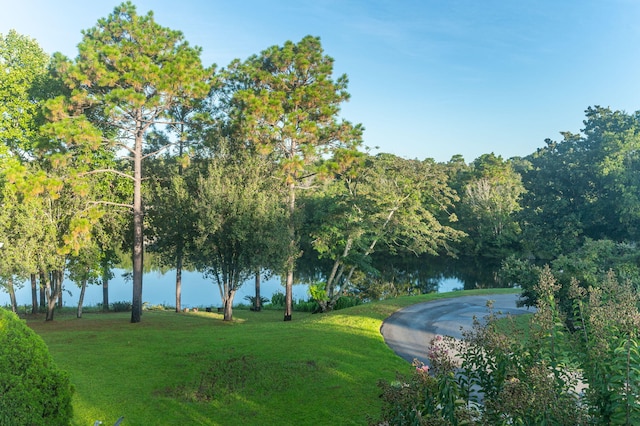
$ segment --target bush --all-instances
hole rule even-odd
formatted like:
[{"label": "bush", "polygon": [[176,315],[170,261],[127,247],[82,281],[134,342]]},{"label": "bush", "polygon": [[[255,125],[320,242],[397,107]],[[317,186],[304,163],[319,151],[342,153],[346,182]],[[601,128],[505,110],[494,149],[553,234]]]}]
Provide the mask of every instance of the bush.
[{"label": "bush", "polygon": [[0,308],[0,425],[69,425],[72,415],[71,399],[73,391],[67,373],[57,368],[53,361],[43,340],[12,312]]},{"label": "bush", "polygon": [[[394,424],[539,425],[640,424],[640,404],[636,402],[640,387],[639,375],[634,367],[640,362],[640,343],[636,339],[640,318],[637,307],[640,301],[630,288],[619,287],[612,278],[611,283],[602,283],[602,287],[610,289],[605,298],[599,298],[599,289],[592,289],[589,295],[575,283],[573,292],[582,298],[576,306],[583,328],[573,336],[565,326],[556,297],[561,288],[547,266],[540,270],[539,281],[535,288],[537,309],[530,321],[527,338],[511,319],[497,324],[498,315],[488,303],[489,314],[484,321],[475,320],[473,329],[464,331],[462,340],[437,336],[430,343],[428,354],[429,368],[417,364],[413,376],[401,378],[401,386],[381,382],[383,397],[382,420]],[[586,394],[581,391],[586,384]],[[405,423],[394,423],[398,419]]]},{"label": "bush", "polygon": [[275,292],[272,296],[271,300],[271,304],[275,307],[284,307],[285,305],[285,300],[286,302],[285,295],[281,292]]},{"label": "bush", "polygon": [[362,300],[360,298],[351,296],[341,296],[337,301],[333,309],[336,310],[344,309],[362,304]]},{"label": "bush", "polygon": [[314,313],[320,311],[320,307],[318,303],[315,301],[311,300],[305,301],[301,299],[296,302],[295,302],[293,307],[294,311],[303,312],[310,312]]},{"label": "bush", "polygon": [[124,301],[121,301],[117,302],[111,303],[111,310],[115,312],[126,312],[131,311],[132,307],[131,303],[129,302]]}]

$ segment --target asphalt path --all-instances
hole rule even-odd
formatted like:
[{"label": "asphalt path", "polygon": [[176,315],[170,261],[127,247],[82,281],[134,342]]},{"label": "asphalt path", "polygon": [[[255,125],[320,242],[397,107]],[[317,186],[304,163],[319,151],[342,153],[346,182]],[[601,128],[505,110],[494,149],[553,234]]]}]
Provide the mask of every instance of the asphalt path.
[{"label": "asphalt path", "polygon": [[399,356],[411,363],[415,358],[427,364],[427,351],[430,340],[437,335],[447,335],[458,339],[462,338],[462,329],[468,330],[472,329],[474,316],[481,320],[489,313],[487,302],[492,299],[494,312],[515,315],[534,312],[534,309],[518,308],[516,304],[520,294],[495,294],[493,295],[455,297],[420,303],[402,309],[396,312],[383,322],[381,332],[387,345]]}]

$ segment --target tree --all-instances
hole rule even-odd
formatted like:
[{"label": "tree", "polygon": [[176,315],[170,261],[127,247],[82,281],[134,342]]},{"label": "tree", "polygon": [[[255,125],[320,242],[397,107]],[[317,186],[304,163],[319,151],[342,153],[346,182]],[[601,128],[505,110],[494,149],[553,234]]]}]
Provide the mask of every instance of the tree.
[{"label": "tree", "polygon": [[473,256],[494,257],[500,259],[516,250],[520,231],[516,213],[521,210],[519,202],[524,190],[519,173],[515,171],[510,161],[505,161],[499,156],[492,154],[484,154],[474,161],[470,170],[462,176],[464,182],[461,195],[461,201],[456,211],[460,220],[462,229],[467,233],[470,252]]},{"label": "tree", "polygon": [[320,213],[311,230],[312,245],[320,256],[329,258],[333,263],[321,287],[314,289],[321,297],[315,297],[323,311],[332,309],[341,294],[338,288],[346,288],[356,268],[368,272],[376,270],[376,265],[371,265],[371,256],[377,248],[392,256],[402,252],[417,255],[425,253],[436,255],[442,250],[448,250],[449,244],[462,237],[463,233],[441,223],[436,216],[442,211],[452,206],[455,196],[448,186],[444,168],[432,161],[405,160],[390,154],[381,154],[367,157],[363,163],[350,170],[330,185],[332,189],[320,195],[320,204],[312,207]]},{"label": "tree", "polygon": [[[17,310],[14,289],[14,277],[16,273],[19,281],[29,269],[28,260],[34,260],[25,254],[27,246],[33,241],[32,232],[36,229],[29,224],[28,206],[21,202],[13,184],[6,179],[6,173],[15,166],[30,159],[30,153],[38,135],[38,112],[43,100],[37,90],[46,78],[49,57],[34,40],[12,30],[5,36],[0,33],[0,73],[2,80],[0,87],[0,151],[2,180],[0,178],[2,207],[0,214],[0,243],[2,243],[1,272],[4,288],[9,292],[13,311]],[[32,310],[38,309],[35,302]]]},{"label": "tree", "polygon": [[183,39],[182,33],[161,26],[155,22],[152,11],[143,16],[137,14],[135,6],[129,1],[116,7],[108,17],[99,20],[96,26],[83,32],[83,38],[79,46],[79,55],[74,62],[58,56],[58,71],[72,92],[70,97],[50,104],[51,116],[57,123],[58,136],[70,143],[92,150],[102,145],[115,152],[125,152],[132,168],[125,172],[113,169],[95,170],[90,172],[108,172],[125,176],[133,182],[133,200],[130,206],[133,216],[133,293],[131,322],[140,322],[142,312],[142,287],[144,242],[143,229],[144,210],[142,196],[143,161],[155,155],[158,151],[148,152],[148,134],[153,127],[175,123],[175,117],[170,114],[171,110],[181,105],[188,105],[208,95],[214,70],[203,67],[200,60],[201,49],[192,47]]},{"label": "tree", "polygon": [[11,30],[6,36],[0,35],[0,75],[2,75],[2,84],[0,84],[0,138],[4,151],[26,162],[31,158],[30,154],[37,142],[41,113],[39,112],[43,102],[46,98],[44,90],[48,83],[48,69],[50,58],[40,47],[35,40]]},{"label": "tree", "polygon": [[563,141],[546,140],[546,146],[527,157],[529,166],[522,170],[523,183],[527,191],[523,196],[522,209],[520,220],[524,231],[523,240],[530,252],[539,258],[550,260],[563,253],[568,253],[580,247],[586,239],[610,239],[618,241],[636,241],[638,237],[638,219],[640,215],[640,198],[637,193],[640,183],[638,148],[640,144],[640,113],[630,114],[597,106],[586,109],[586,119],[581,133],[562,132]]},{"label": "tree", "polygon": [[279,166],[279,174],[283,186],[286,190],[286,202],[289,213],[289,223],[286,230],[289,241],[289,256],[284,272],[285,280],[285,321],[291,320],[292,310],[292,289],[296,259],[299,255],[296,217],[298,210],[296,196],[299,190],[309,187],[317,174],[329,171],[334,163],[326,161],[335,154],[355,151],[361,143],[362,127],[337,118],[341,104],[350,98],[346,90],[348,81],[345,74],[333,81],[333,59],[324,54],[319,37],[306,36],[298,44],[288,41],[282,46],[273,46],[243,62],[233,61],[227,72],[231,87],[238,88],[233,95],[230,106],[230,116],[239,134],[238,139],[245,140],[259,152],[271,154]]},{"label": "tree", "polygon": [[219,155],[211,161],[206,174],[198,179],[195,201],[196,219],[198,234],[197,240],[198,266],[217,282],[224,308],[224,321],[232,321],[232,307],[235,294],[239,287],[257,271],[266,268],[273,268],[287,248],[288,242],[280,230],[286,226],[285,209],[280,197],[274,197],[274,179],[272,175],[273,164],[258,156],[238,153],[232,156]]}]

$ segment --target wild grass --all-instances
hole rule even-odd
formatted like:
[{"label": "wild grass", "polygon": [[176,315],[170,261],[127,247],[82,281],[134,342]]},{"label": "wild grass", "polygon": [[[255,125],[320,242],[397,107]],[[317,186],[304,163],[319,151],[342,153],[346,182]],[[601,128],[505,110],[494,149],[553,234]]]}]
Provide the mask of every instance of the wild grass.
[{"label": "wild grass", "polygon": [[378,418],[381,405],[378,379],[393,380],[397,371],[408,372],[411,367],[386,346],[379,331],[383,320],[395,311],[405,306],[437,298],[514,290],[479,290],[401,298],[361,305],[327,314],[294,313],[293,321],[284,323],[282,312],[267,310],[260,312],[234,310],[234,322],[223,322],[219,313],[177,313],[169,311],[145,311],[141,323],[129,324],[130,313],[88,312],[80,319],[69,313],[57,314],[54,322],[44,322],[44,316],[28,317],[27,322],[45,341],[59,366],[69,372],[76,390],[73,401],[75,425],[92,425],[97,419],[111,425],[121,416],[125,417],[124,425],[168,425],[181,424],[214,425],[366,425],[369,416]]}]

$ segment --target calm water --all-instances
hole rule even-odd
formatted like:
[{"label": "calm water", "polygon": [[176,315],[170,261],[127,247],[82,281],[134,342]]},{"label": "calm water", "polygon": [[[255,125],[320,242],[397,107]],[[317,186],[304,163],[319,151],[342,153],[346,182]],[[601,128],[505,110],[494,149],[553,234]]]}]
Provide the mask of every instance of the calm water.
[{"label": "calm water", "polygon": [[[221,305],[221,299],[217,284],[198,273],[184,271],[182,278],[182,307],[186,308],[211,306],[216,307]],[[164,274],[153,272],[145,274],[143,280],[143,301],[153,305],[162,304],[175,307],[175,271]],[[109,282],[109,299],[110,303],[121,301],[130,302],[132,297],[132,283],[122,277],[122,271],[115,271],[115,277]],[[261,281],[261,295],[269,299],[277,291],[284,293],[284,287],[281,283],[279,277]],[[63,302],[65,306],[77,306],[80,290],[73,282],[66,280],[63,296]],[[102,287],[98,285],[89,285],[85,293],[84,306],[94,306],[102,302]],[[240,303],[249,304],[245,297],[255,295],[254,280],[249,280],[238,290],[234,299],[234,306]],[[18,289],[16,285],[16,296],[18,305],[31,305],[31,291],[29,283],[25,283],[25,287]],[[454,278],[448,278],[440,281],[438,288],[439,292],[444,292],[463,288],[462,282]],[[307,285],[300,284],[293,287],[293,296],[295,300],[305,300],[309,298]],[[6,306],[10,304],[9,294],[0,290],[0,306]]]},{"label": "calm water", "polygon": [[[182,308],[210,306],[221,306],[221,299],[217,284],[210,280],[204,278],[199,272],[188,272],[184,271],[182,277]],[[143,301],[153,305],[163,304],[175,307],[175,271],[163,275],[157,271],[145,274],[143,280]],[[121,301],[131,301],[132,295],[132,281],[126,281],[121,275],[123,271],[115,271],[115,276],[109,283],[109,299],[111,303]],[[65,280],[65,290],[63,294],[63,303],[67,306],[77,306],[80,290],[72,281]],[[93,306],[102,302],[102,285],[89,285],[85,291],[84,306]],[[273,293],[279,291],[284,293],[284,287],[280,283],[280,278],[275,278],[261,281],[261,295],[270,299]],[[234,304],[242,303],[249,304],[243,297],[255,294],[254,280],[249,280],[238,290],[234,299]],[[24,287],[15,291],[18,305],[31,304],[31,293],[30,284],[26,283]],[[294,285],[294,299],[308,299],[307,286]],[[10,305],[10,301],[8,293],[0,290],[0,306]]]}]

